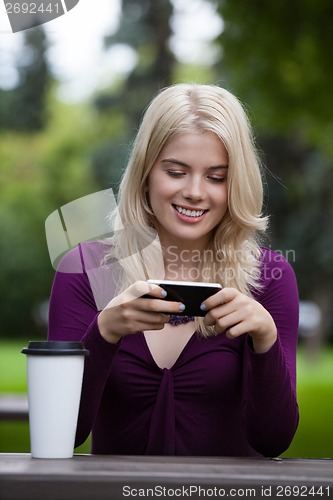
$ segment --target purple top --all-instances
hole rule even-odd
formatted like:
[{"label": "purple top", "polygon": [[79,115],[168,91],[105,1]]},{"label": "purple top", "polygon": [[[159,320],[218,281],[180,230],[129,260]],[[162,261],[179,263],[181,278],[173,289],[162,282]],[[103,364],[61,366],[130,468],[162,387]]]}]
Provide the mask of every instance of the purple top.
[{"label": "purple top", "polygon": [[[272,315],[278,329],[278,339],[267,353],[256,354],[251,347],[251,339],[246,335],[230,340],[223,334],[205,339],[194,333],[171,369],[161,369],[155,363],[142,332],[127,336],[117,345],[110,344],[100,335],[97,323],[98,310],[95,290],[97,281],[87,256],[93,256],[98,262],[104,246],[98,243],[86,243],[68,253],[61,264],[63,272],[56,273],[51,295],[49,323],[49,340],[82,340],[91,355],[86,357],[80,410],[78,422],[76,446],[84,442],[92,430],[92,453],[98,454],[236,456],[277,456],[287,449],[295,433],[298,422],[298,408],[296,398],[296,353],[298,322],[298,293],[294,273],[288,262],[280,255],[266,248],[262,248],[262,276],[263,290],[255,294],[256,298]],[[75,272],[69,272],[75,264]]]}]

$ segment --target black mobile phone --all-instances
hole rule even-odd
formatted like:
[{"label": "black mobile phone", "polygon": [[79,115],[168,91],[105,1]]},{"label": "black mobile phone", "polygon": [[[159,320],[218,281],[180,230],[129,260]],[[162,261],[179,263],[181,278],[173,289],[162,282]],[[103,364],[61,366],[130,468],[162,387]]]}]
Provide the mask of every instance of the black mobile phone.
[{"label": "black mobile phone", "polygon": [[[162,300],[182,302],[185,306],[185,311],[176,314],[181,315],[200,317],[199,316],[203,317],[206,313],[199,308],[202,302],[223,288],[220,283],[215,283],[196,282],[164,280],[148,280],[148,283],[157,285],[164,289],[167,293],[166,297]],[[149,297],[148,293],[145,297]]]}]

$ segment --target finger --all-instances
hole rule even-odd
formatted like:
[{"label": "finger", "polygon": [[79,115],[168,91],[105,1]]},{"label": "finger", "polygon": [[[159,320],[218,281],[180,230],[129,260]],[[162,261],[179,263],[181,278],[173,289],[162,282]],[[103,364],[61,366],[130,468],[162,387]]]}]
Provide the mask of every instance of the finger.
[{"label": "finger", "polygon": [[140,329],[145,330],[155,330],[162,329],[166,323],[168,323],[170,319],[170,315],[169,314],[149,312],[142,311],[138,311],[137,316],[137,322],[140,327]]},{"label": "finger", "polygon": [[249,326],[246,321],[242,321],[234,325],[226,330],[225,333],[226,337],[230,339],[234,339],[249,332]]},{"label": "finger", "polygon": [[206,326],[215,326],[215,329],[216,333],[221,333],[231,328],[239,323],[243,320],[243,316],[240,311],[236,311],[232,313],[225,316],[220,317],[213,322],[211,321],[209,325]]},{"label": "finger", "polygon": [[121,309],[120,314],[116,320],[113,320],[112,324],[118,334],[125,334],[125,335],[139,331],[150,330],[157,330],[162,329],[169,320],[169,316],[165,314],[161,313],[150,313],[145,311],[141,311],[133,308],[128,308],[124,309],[122,305],[120,308],[116,307],[115,310]]},{"label": "finger", "polygon": [[204,311],[208,311],[222,304],[229,302],[233,299],[240,293],[237,289],[233,288],[223,288],[222,290],[211,296],[202,303],[201,308]]},{"label": "finger", "polygon": [[[220,297],[220,300],[217,306],[213,306],[208,312],[205,316],[204,321],[207,326],[213,326],[219,318],[225,317],[239,309],[238,304],[239,300],[236,299],[243,294],[238,293],[235,289],[229,289],[227,293],[225,297],[230,300],[225,302],[221,302],[224,297]],[[236,300],[231,300],[232,296]],[[229,294],[229,290],[231,291]]]},{"label": "finger", "polygon": [[161,298],[166,297],[167,293],[161,286],[144,281],[138,281],[128,288],[128,293],[134,298],[132,299],[141,297],[145,295]]},{"label": "finger", "polygon": [[[241,324],[237,325],[235,325],[229,329],[228,329],[224,331],[225,335],[228,339],[234,339],[240,336],[245,333],[245,329],[244,332]],[[215,332],[218,333],[223,333],[221,332]]]},{"label": "finger", "polygon": [[179,314],[185,310],[185,305],[180,302],[171,301],[167,301],[162,299],[154,298],[140,297],[142,298],[137,299],[137,307],[142,310],[153,312],[160,312],[168,314]]},{"label": "finger", "polygon": [[229,302],[213,308],[206,314],[204,318],[204,322],[207,326],[211,326],[215,324],[219,318],[225,317],[233,313],[237,310],[237,303],[236,305],[233,301]]},{"label": "finger", "polygon": [[162,288],[157,285],[151,284],[146,281],[137,281],[125,290],[120,294],[112,299],[106,307],[109,308],[117,306],[131,302],[138,298],[148,294],[154,296],[163,298],[167,294]]}]

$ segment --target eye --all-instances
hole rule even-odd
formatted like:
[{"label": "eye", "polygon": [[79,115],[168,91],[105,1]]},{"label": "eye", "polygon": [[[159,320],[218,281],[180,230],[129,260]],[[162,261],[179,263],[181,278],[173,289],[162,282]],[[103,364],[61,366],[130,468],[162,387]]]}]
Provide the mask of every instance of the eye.
[{"label": "eye", "polygon": [[171,169],[167,170],[167,174],[172,177],[181,177],[187,174],[184,171],[180,170],[169,170]]},{"label": "eye", "polygon": [[212,176],[208,176],[208,179],[214,182],[218,183],[222,183],[226,181],[226,177]]}]

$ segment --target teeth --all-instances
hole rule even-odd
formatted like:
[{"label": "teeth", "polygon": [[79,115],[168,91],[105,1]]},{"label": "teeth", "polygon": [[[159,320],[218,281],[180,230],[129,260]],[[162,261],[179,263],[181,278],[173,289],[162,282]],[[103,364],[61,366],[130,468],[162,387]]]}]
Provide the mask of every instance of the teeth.
[{"label": "teeth", "polygon": [[177,206],[175,207],[178,212],[184,215],[191,217],[199,217],[203,215],[204,214],[204,210],[196,210],[198,211],[192,210],[193,211],[180,207],[181,206]]}]

